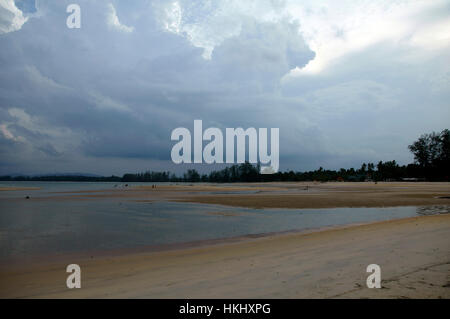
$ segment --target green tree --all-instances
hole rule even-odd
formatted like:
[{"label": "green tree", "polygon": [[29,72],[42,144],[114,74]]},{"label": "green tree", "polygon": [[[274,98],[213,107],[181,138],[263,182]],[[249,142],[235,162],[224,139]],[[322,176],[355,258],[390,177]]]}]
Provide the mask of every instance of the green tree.
[{"label": "green tree", "polygon": [[444,179],[448,180],[450,172],[450,130],[446,129],[439,133],[434,132],[420,136],[419,139],[408,146],[409,150],[413,153],[416,164],[419,166],[421,174],[427,177],[440,180]]}]

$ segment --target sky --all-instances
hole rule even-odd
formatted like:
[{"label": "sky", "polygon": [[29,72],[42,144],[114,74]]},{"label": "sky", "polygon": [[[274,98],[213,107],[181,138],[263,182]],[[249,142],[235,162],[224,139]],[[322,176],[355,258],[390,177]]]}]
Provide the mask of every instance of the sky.
[{"label": "sky", "polygon": [[[401,164],[411,163],[414,159],[406,147],[422,134],[450,128],[450,0],[379,0],[375,1],[261,0],[152,1],[86,0],[0,0],[0,174],[44,174],[78,172],[106,175],[153,170],[170,170],[179,174],[189,168],[207,171],[215,167],[203,164],[173,164],[169,155],[175,142],[170,140],[172,129],[183,127],[193,130],[194,119],[202,119],[204,128],[280,128],[280,170],[312,170],[321,167],[332,169],[359,167],[361,163],[395,160]],[[67,5],[77,3],[81,9],[81,29],[70,29],[66,27]]]}]

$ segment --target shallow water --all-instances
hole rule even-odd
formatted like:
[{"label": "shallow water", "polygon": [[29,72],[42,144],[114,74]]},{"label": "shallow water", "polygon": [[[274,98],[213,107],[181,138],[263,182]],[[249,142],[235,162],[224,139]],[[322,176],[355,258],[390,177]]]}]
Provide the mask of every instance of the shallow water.
[{"label": "shallow water", "polygon": [[[12,200],[7,198],[23,196],[27,191],[1,192],[0,201],[0,261],[6,261],[25,257],[58,254],[73,252],[100,251],[179,243],[285,231],[315,229],[325,227],[385,220],[431,214],[449,212],[449,207],[432,207],[354,208],[312,209],[255,209],[191,203],[157,202],[150,203],[146,202],[124,201],[112,198],[103,200],[83,201]],[[105,184],[110,188],[114,183],[56,183],[40,183],[42,188],[40,192],[33,191],[33,197],[42,195],[51,191],[63,191],[105,189]],[[20,187],[28,187],[24,183],[20,183]]]},{"label": "shallow water", "polygon": [[[27,195],[31,195],[35,197],[39,197],[44,195],[48,196],[50,192],[53,196],[59,193],[63,193],[79,191],[111,190],[120,189],[124,189],[126,184],[128,187],[143,186],[148,186],[153,184],[160,185],[175,185],[175,183],[132,183],[110,182],[45,182],[29,181],[31,182],[23,181],[18,182],[10,181],[0,181],[0,188],[8,188],[12,187],[23,188],[37,188],[33,190],[5,191],[0,191],[0,198],[9,198],[13,197],[22,198]],[[176,183],[180,185],[185,183]]]},{"label": "shallow water", "polygon": [[[148,187],[152,185],[177,185],[188,186],[193,185],[192,183],[182,182],[154,182],[150,183],[140,182],[142,183],[134,182],[127,183],[119,182],[49,182],[27,181],[0,181],[0,188],[31,188],[27,190],[0,191],[0,199],[5,198],[23,198],[26,196],[34,197],[65,196],[72,192],[79,194],[87,193],[91,191],[114,191],[120,189],[129,189],[144,186]],[[252,194],[260,192],[259,190],[231,190],[236,185],[232,184],[219,184],[221,188],[230,188],[229,191],[204,191],[200,192],[196,191],[195,194]],[[195,186],[200,186],[205,185],[210,186],[213,184],[207,183],[196,183]],[[246,187],[252,187],[251,185]],[[190,192],[185,193],[190,194]]]}]

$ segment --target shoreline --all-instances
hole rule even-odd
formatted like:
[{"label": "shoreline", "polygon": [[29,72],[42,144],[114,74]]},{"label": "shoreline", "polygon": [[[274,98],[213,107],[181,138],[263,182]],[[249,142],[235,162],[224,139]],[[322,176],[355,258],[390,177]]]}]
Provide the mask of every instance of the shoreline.
[{"label": "shoreline", "polygon": [[[72,251],[53,253],[39,253],[25,257],[21,256],[15,256],[9,259],[0,260],[0,271],[7,271],[12,268],[22,268],[22,264],[42,265],[59,262],[64,262],[75,259],[77,260],[86,261],[98,258],[121,257],[129,255],[142,254],[147,254],[170,251],[180,251],[188,249],[203,248],[239,243],[266,238],[274,238],[282,236],[299,235],[303,235],[350,228],[359,226],[381,224],[388,222],[413,219],[428,216],[450,215],[448,209],[446,213],[436,213],[405,217],[396,217],[383,220],[372,221],[352,222],[345,224],[337,224],[326,226],[315,227],[299,229],[290,229],[279,231],[275,231],[255,233],[250,233],[233,236],[202,239],[169,243],[153,244],[142,245],[133,247],[114,248],[110,248],[102,250],[86,250]],[[433,206],[425,205],[423,206],[401,206],[403,207],[424,208]],[[321,210],[321,208],[311,208],[310,210]],[[279,210],[292,210],[289,208],[282,208]],[[347,207],[337,207],[335,208],[342,209]],[[217,204],[217,206],[227,206]],[[391,207],[384,207],[383,208],[388,209]],[[392,206],[393,209],[398,206]]]},{"label": "shoreline", "polygon": [[306,183],[280,183],[277,187],[284,187],[285,191],[276,193],[264,192],[253,194],[189,194],[189,196],[181,196],[175,201],[208,204],[219,204],[233,207],[305,209],[324,208],[343,208],[376,207],[420,206],[433,205],[450,205],[450,183],[435,183],[386,182],[377,184],[369,183],[347,183],[329,182],[320,184]]},{"label": "shoreline", "polygon": [[[437,205],[450,205],[450,182],[381,182],[376,184],[365,182],[329,182],[325,183],[303,182],[279,182],[277,183],[241,183],[235,184],[159,185],[154,190],[151,185],[137,185],[119,189],[113,188],[109,189],[46,191],[41,189],[39,194],[33,195],[33,189],[22,189],[24,195],[29,195],[31,201],[65,201],[72,200],[77,201],[110,199],[124,201],[154,202],[159,200],[166,201],[224,205],[232,207],[255,208],[281,208],[294,209],[380,207],[414,206]],[[21,201],[19,197],[7,197],[7,191],[2,191],[4,200]],[[10,193],[21,190],[20,188]],[[25,190],[31,190],[27,194]]]},{"label": "shoreline", "polygon": [[[148,245],[139,247],[39,255],[31,257],[6,259],[0,263],[0,298],[268,298],[450,298],[450,214],[438,214],[304,229],[273,232],[159,245]],[[163,185],[153,189],[150,185],[118,189],[65,190],[43,189],[33,195],[33,191],[3,192],[1,200],[14,205],[23,203],[33,208],[33,201],[41,205],[73,205],[76,201],[149,202],[161,201],[206,203],[231,207],[235,206],[255,208],[302,209],[415,206],[450,207],[450,183],[366,183],[287,183],[208,185]],[[365,267],[374,262],[382,267],[382,284],[385,289],[366,289],[365,282],[367,275]],[[78,263],[82,270],[82,290],[68,290],[65,284],[68,275],[65,271],[67,264]],[[233,214],[233,208],[225,213],[211,210],[210,214]],[[23,195],[32,195],[26,200]]]},{"label": "shoreline", "polygon": [[[27,270],[29,264],[36,266],[42,265],[45,266],[57,263],[68,262],[75,259],[83,262],[95,259],[122,257],[126,257],[132,255],[144,255],[176,251],[181,252],[185,250],[201,248],[211,248],[229,245],[249,242],[261,239],[273,239],[286,236],[297,235],[304,235],[320,233],[330,231],[344,230],[349,228],[361,226],[380,224],[388,222],[406,220],[419,218],[423,216],[416,216],[412,217],[398,218],[385,220],[356,223],[351,223],[343,225],[335,225],[315,228],[303,229],[295,229],[279,231],[239,235],[237,236],[197,240],[191,241],[149,245],[101,250],[90,250],[48,254],[38,254],[27,257],[12,258],[11,260],[0,260],[0,272],[4,271],[8,272],[12,269]],[[430,215],[437,216],[442,214]],[[28,265],[23,266],[24,262]]]},{"label": "shoreline", "polygon": [[[382,267],[395,268],[389,277],[412,272],[403,268],[421,269],[435,265],[445,268],[443,274],[448,274],[450,262],[450,215],[438,215],[414,217],[369,223],[360,225],[345,225],[336,228],[297,233],[274,234],[267,236],[222,243],[154,252],[143,252],[112,256],[102,256],[91,259],[79,259],[80,265],[86,275],[84,289],[72,290],[65,288],[65,267],[62,261],[47,264],[27,265],[14,271],[0,270],[1,282],[0,297],[57,297],[68,298],[91,297],[98,298],[119,297],[184,298],[247,297],[290,298],[315,296],[320,298],[339,297],[364,297],[355,293],[355,286],[364,284],[360,276],[366,276],[362,268],[354,274],[347,274],[348,283],[331,284],[331,291],[321,293],[315,289],[300,290],[295,293],[291,290],[285,290],[280,282],[272,282],[271,290],[257,289],[262,283],[252,277],[274,276],[273,272],[287,270],[285,283],[289,282],[288,278],[300,276],[296,269],[306,271],[301,263],[293,262],[293,258],[309,263],[308,271],[318,285],[326,278],[331,278],[330,284],[340,278],[333,278],[333,271],[312,271],[316,267],[320,268],[330,263],[338,266],[344,262],[351,263],[339,271],[355,267],[352,261],[355,246],[361,246],[361,252],[372,249],[374,244],[383,252],[387,244],[389,250],[396,250],[393,244],[397,241],[405,245],[407,256],[385,252],[376,258],[387,260],[395,258]],[[251,277],[241,288],[242,294],[231,294],[231,288],[235,287],[244,274]],[[372,290],[358,288],[356,291],[372,294],[386,294],[388,289]],[[447,288],[441,289],[435,288],[436,297],[450,298]],[[430,247],[434,247],[429,258],[416,258],[429,253]],[[205,270],[208,281],[203,283],[201,274]],[[224,278],[222,272],[228,268],[230,277]],[[272,270],[266,268],[267,262],[273,266]],[[249,269],[248,261],[253,261],[252,265]],[[374,236],[378,231],[384,235]],[[344,285],[346,290],[337,289]],[[180,284],[163,285],[172,282]],[[202,290],[202,283],[208,287]],[[309,259],[305,260],[304,254],[308,255]],[[435,253],[439,246],[440,254]],[[247,261],[242,265],[241,259]],[[276,259],[282,256],[283,261]],[[424,246],[424,250],[417,247]]]}]

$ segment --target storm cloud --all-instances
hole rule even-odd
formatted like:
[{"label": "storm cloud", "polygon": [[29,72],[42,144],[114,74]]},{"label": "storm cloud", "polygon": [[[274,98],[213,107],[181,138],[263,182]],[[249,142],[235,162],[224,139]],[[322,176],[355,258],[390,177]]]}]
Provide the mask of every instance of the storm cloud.
[{"label": "storm cloud", "polygon": [[165,169],[183,171],[188,167],[171,164],[170,153],[173,143],[170,139],[170,132],[177,127],[192,128],[194,119],[202,119],[204,127],[280,127],[280,169],[308,170],[321,166],[334,169],[359,165],[364,161],[396,160],[403,164],[413,161],[406,146],[423,133],[448,128],[450,116],[450,6],[448,1],[298,1],[138,1],[80,0],[82,28],[69,30],[66,25],[68,1],[0,0],[0,174],[25,173],[81,172],[106,174]]}]

